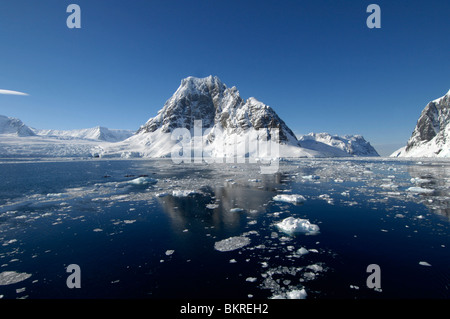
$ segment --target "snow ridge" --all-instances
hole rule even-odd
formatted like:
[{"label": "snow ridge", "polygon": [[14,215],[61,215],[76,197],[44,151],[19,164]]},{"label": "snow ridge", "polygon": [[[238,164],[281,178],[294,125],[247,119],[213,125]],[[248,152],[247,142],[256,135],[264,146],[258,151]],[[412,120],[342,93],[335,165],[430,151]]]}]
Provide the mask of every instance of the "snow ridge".
[{"label": "snow ridge", "polygon": [[347,135],[343,136],[331,135],[327,133],[312,133],[298,137],[299,143],[302,147],[320,152],[325,156],[332,157],[361,156],[371,157],[379,155],[375,149],[360,135]]}]

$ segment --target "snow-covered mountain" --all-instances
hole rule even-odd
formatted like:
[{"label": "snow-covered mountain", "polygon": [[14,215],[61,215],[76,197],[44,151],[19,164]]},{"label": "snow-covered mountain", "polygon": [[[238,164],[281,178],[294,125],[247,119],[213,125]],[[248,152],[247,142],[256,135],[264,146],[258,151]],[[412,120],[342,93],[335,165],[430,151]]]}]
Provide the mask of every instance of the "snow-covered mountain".
[{"label": "snow-covered mountain", "polygon": [[428,103],[422,112],[417,123],[414,131],[406,146],[401,148],[392,154],[391,157],[450,157],[450,90],[445,95]]},{"label": "snow-covered mountain", "polygon": [[320,152],[322,156],[331,157],[361,156],[366,157],[379,156],[376,150],[360,135],[349,135],[343,136],[331,135],[327,133],[312,133],[302,136],[298,136],[299,144],[304,148]]},{"label": "snow-covered mountain", "polygon": [[[262,154],[265,149],[264,140],[275,141],[271,134],[270,129],[278,129],[279,137],[277,144],[280,157],[309,157],[320,156],[318,152],[299,147],[297,139],[292,131],[271,107],[252,97],[246,100],[242,99],[236,87],[229,88],[216,77],[210,76],[205,78],[188,77],[182,80],[180,86],[155,117],[151,118],[143,125],[139,129],[135,135],[125,141],[109,147],[103,152],[102,156],[111,156],[119,154],[124,156],[167,157],[172,154],[173,148],[181,141],[173,135],[178,133],[174,130],[183,128],[192,138],[191,143],[193,153],[199,148],[209,157],[229,157],[237,155],[245,157],[270,156],[270,152]],[[201,121],[201,127],[196,127],[196,121]]]},{"label": "snow-covered mountain", "polygon": [[32,129],[31,129],[27,126],[20,120],[16,118],[3,116],[4,115],[0,115],[0,134],[5,134],[17,136],[22,137],[30,136],[34,136],[35,135]]},{"label": "snow-covered mountain", "polygon": [[20,120],[0,117],[0,157],[5,156],[75,157],[80,156],[121,157],[167,157],[180,156],[208,158],[236,158],[269,159],[278,158],[364,156],[378,156],[377,152],[360,136],[337,137],[324,133],[302,136],[299,141],[292,131],[271,107],[252,97],[244,100],[235,87],[228,88],[218,77],[211,76],[204,78],[188,77],[182,80],[178,89],[167,101],[155,117],[151,118],[134,133],[123,130],[111,130],[103,127],[66,131],[32,129],[23,124]]}]

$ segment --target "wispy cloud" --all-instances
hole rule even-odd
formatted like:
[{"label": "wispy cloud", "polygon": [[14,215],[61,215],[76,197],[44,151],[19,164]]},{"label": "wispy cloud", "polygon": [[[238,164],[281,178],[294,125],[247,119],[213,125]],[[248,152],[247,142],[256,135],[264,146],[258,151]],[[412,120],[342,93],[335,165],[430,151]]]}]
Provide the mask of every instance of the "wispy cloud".
[{"label": "wispy cloud", "polygon": [[8,90],[0,89],[0,94],[9,95],[15,95],[28,96],[28,94],[26,93],[21,92],[17,91]]}]

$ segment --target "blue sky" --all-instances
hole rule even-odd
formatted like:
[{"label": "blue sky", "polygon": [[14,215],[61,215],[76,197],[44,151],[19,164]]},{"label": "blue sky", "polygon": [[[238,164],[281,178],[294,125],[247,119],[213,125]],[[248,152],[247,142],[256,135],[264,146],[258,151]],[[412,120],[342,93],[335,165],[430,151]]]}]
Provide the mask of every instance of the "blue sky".
[{"label": "blue sky", "polygon": [[[29,96],[0,94],[0,114],[19,118],[32,127],[47,129],[71,129],[92,127],[99,125],[111,128],[136,129],[156,114],[185,77],[216,75],[229,87],[236,86],[244,99],[253,96],[272,107],[295,133],[326,132],[334,134],[360,134],[373,144],[405,144],[411,133],[422,110],[428,102],[445,94],[450,88],[450,2],[405,0],[387,1],[324,0],[294,1],[281,0],[277,1],[149,0],[70,0],[10,1],[0,0],[0,89],[24,92]],[[381,8],[381,29],[370,29],[366,26],[367,6],[376,2]],[[66,7],[74,2],[81,7],[81,29],[68,29]]]}]

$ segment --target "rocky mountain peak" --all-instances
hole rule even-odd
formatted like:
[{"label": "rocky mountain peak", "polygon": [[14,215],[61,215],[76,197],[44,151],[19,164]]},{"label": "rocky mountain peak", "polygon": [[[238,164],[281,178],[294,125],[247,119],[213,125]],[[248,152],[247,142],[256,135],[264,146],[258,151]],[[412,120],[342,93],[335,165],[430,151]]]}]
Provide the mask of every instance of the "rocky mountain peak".
[{"label": "rocky mountain peak", "polygon": [[433,101],[429,102],[422,112],[412,136],[408,142],[405,150],[408,151],[422,143],[429,142],[434,139],[441,140],[441,142],[448,142],[450,143],[444,135],[445,129],[450,123],[450,90],[447,94],[440,98]]},{"label": "rocky mountain peak", "polygon": [[406,146],[395,152],[390,156],[399,157],[450,157],[450,89],[445,95],[428,103],[421,113],[414,130]]},{"label": "rocky mountain peak", "polygon": [[170,133],[176,128],[182,128],[193,129],[195,120],[202,120],[203,129],[215,127],[228,130],[235,133],[243,132],[251,128],[258,130],[262,129],[279,128],[280,141],[297,143],[295,135],[279,117],[272,108],[252,97],[244,101],[241,97],[236,87],[229,88],[216,76],[209,76],[205,78],[198,78],[190,76],[182,80],[180,86],[155,117],[150,119],[138,130],[137,134],[154,132],[160,130],[165,133]]}]

